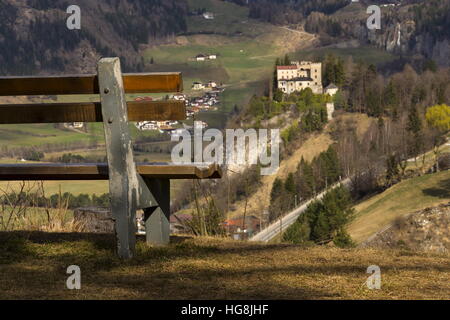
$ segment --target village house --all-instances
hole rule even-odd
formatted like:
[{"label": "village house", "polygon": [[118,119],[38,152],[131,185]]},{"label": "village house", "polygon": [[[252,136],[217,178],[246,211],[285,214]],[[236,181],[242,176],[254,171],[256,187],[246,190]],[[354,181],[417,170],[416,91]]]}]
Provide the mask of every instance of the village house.
[{"label": "village house", "polygon": [[217,87],[217,83],[213,81],[209,81],[206,86],[209,88],[215,88]]},{"label": "village house", "polygon": [[177,125],[179,121],[143,121],[141,122],[137,122],[136,125],[137,128],[142,131],[157,130],[161,131],[162,130],[168,130],[173,129],[173,126]]},{"label": "village house", "polygon": [[321,63],[315,63],[308,61],[302,61],[300,62],[294,62],[290,65],[284,66],[277,66],[277,75],[278,87],[283,93],[290,94],[296,91],[300,91],[306,88],[311,88],[314,94],[320,94],[323,92],[322,81],[322,67]]},{"label": "village house", "polygon": [[339,90],[337,86],[332,83],[331,83],[325,88],[325,92],[323,93],[330,95],[330,96],[334,96],[338,91]]},{"label": "village house", "polygon": [[205,89],[205,85],[202,83],[198,82],[194,82],[192,88],[194,90],[201,90]]},{"label": "village house", "polygon": [[187,107],[186,112],[186,117],[189,118],[193,116],[194,115],[194,111],[192,109],[188,109]]},{"label": "village house", "polygon": [[194,60],[199,61],[216,60],[218,56],[218,54],[204,54],[202,53],[195,56]]},{"label": "village house", "polygon": [[66,123],[65,122],[64,127],[72,129],[82,129],[84,127],[84,123],[82,122],[72,122],[70,123]]},{"label": "village house", "polygon": [[211,12],[205,12],[204,14],[203,12],[203,17],[208,20],[213,20],[215,18],[213,13]]},{"label": "village house", "polygon": [[191,220],[192,222],[192,216],[189,214],[172,214],[170,217],[170,229],[171,233],[175,234],[179,234],[188,233],[190,230],[188,226],[190,222]]},{"label": "village house", "polygon": [[195,57],[196,61],[206,61],[208,58],[208,56],[203,54],[199,54]]},{"label": "village house", "polygon": [[144,131],[151,130],[156,130],[158,129],[157,125],[155,121],[141,121],[143,122],[138,122],[136,123],[136,127],[140,130]]},{"label": "village house", "polygon": [[174,94],[172,97],[172,99],[179,101],[185,101],[187,100],[187,96],[185,94],[179,93],[178,94]]},{"label": "village house", "polygon": [[240,217],[232,219],[225,220],[224,226],[228,234],[229,234],[236,240],[243,240],[247,239],[256,233],[260,231],[261,227],[261,220],[254,216],[246,216],[244,224],[244,218]]}]

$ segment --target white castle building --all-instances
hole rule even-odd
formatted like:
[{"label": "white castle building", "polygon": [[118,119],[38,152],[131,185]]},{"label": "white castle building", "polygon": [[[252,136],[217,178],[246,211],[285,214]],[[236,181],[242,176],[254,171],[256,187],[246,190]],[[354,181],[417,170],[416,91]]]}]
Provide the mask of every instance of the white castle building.
[{"label": "white castle building", "polygon": [[319,94],[323,93],[322,78],[322,63],[315,63],[308,61],[300,61],[302,62],[294,61],[291,65],[285,66],[277,66],[277,74],[278,88],[288,95],[296,91],[300,91],[306,88],[311,88],[314,94]]}]

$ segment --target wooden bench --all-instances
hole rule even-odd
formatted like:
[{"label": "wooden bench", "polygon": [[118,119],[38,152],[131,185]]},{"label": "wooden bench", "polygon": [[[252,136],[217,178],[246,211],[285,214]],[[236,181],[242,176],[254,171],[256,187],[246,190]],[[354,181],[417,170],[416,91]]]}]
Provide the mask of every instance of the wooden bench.
[{"label": "wooden bench", "polygon": [[109,180],[112,214],[115,219],[118,255],[122,258],[130,258],[134,255],[136,236],[136,209],[143,209],[146,229],[146,239],[148,243],[164,245],[169,243],[170,191],[170,179],[209,179],[221,177],[221,169],[215,165],[206,166],[188,165],[135,164],[129,130],[128,121],[181,120],[186,118],[185,102],[179,101],[152,101],[126,102],[125,93],[158,93],[183,91],[181,73],[122,74],[119,58],[102,58],[97,65],[98,75],[47,77],[0,77],[0,96],[99,94],[99,103],[78,103],[0,104],[0,124],[87,122],[103,122],[108,163],[90,164],[0,164],[0,180]]}]

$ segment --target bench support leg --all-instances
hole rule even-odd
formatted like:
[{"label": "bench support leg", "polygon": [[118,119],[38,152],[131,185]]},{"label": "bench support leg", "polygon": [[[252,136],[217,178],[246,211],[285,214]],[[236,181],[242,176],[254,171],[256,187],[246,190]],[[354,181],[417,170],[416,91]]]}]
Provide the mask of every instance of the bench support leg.
[{"label": "bench support leg", "polygon": [[138,178],[134,161],[130,135],[128,125],[128,116],[122,76],[120,66],[120,62],[118,58],[104,58],[99,61],[98,66],[98,72],[99,84],[107,154],[109,170],[109,181],[111,200],[111,205],[112,215],[115,220],[118,246],[118,254],[120,258],[127,259],[133,257],[135,251],[136,233],[136,215],[137,205],[139,198]]},{"label": "bench support leg", "polygon": [[148,244],[159,245],[167,245],[170,241],[170,179],[145,179],[146,184],[158,203],[158,207],[153,207],[144,209],[144,217],[146,232],[146,240]]}]

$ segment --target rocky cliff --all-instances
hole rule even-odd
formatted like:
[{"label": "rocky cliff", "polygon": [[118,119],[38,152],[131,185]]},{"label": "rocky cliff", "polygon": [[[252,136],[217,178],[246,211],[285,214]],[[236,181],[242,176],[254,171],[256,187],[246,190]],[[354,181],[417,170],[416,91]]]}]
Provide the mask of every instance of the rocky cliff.
[{"label": "rocky cliff", "polygon": [[408,216],[397,219],[395,222],[367,240],[362,246],[392,248],[406,248],[415,250],[436,252],[443,253],[450,253],[450,203],[447,204],[425,209],[414,213]]},{"label": "rocky cliff", "polygon": [[336,13],[333,18],[337,20],[341,25],[345,35],[359,40],[360,42],[369,44],[393,53],[412,56],[416,55],[421,56],[426,59],[431,59],[441,66],[450,66],[450,0],[446,0],[436,1],[433,0],[429,1],[417,1],[412,4],[408,3],[402,5],[382,8],[381,23],[381,29],[377,30],[369,30],[366,24],[368,15],[363,14],[359,15],[349,16],[347,12],[352,12],[356,11],[364,13],[366,7],[361,4],[353,4],[341,12]]}]

